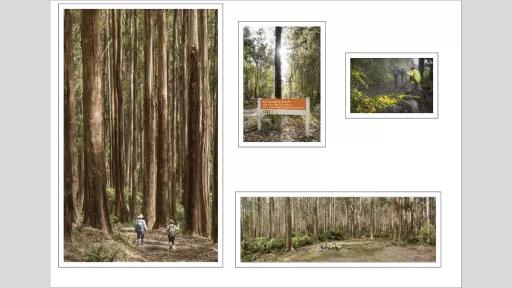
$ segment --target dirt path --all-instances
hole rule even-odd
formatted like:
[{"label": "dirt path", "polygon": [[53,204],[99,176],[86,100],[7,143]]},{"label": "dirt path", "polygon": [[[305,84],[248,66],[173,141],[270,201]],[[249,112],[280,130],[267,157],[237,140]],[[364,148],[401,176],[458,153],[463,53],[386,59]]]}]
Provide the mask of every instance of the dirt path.
[{"label": "dirt path", "polygon": [[304,118],[301,116],[284,116],[272,115],[272,117],[267,116],[262,119],[262,128],[259,132],[257,128],[256,109],[251,109],[247,110],[244,110],[244,142],[320,142],[320,118],[318,114],[312,114],[310,125],[310,136],[306,137],[305,133]]},{"label": "dirt path", "polygon": [[435,262],[436,254],[434,246],[409,245],[394,245],[391,241],[383,240],[366,241],[364,240],[350,240],[346,241],[326,242],[321,244],[333,247],[335,243],[342,248],[338,250],[334,249],[322,248],[320,244],[316,244],[305,246],[289,252],[279,252],[260,255],[256,260],[258,262]]},{"label": "dirt path", "polygon": [[169,249],[168,240],[164,229],[149,231],[146,235],[144,245],[140,246],[136,244],[136,237],[132,227],[122,227],[111,235],[106,235],[97,230],[89,228],[83,228],[72,236],[72,243],[65,242],[65,261],[80,262],[193,262],[216,262],[218,255],[217,244],[214,244],[210,239],[201,237],[184,235],[178,234],[175,241],[175,249]]},{"label": "dirt path", "polygon": [[375,97],[381,95],[388,95],[397,92],[410,90],[412,88],[410,83],[409,82],[404,80],[403,84],[399,79],[397,89],[395,89],[394,85],[394,81],[392,80],[391,82],[385,83],[377,87],[372,87],[368,89],[367,94],[368,96]]}]

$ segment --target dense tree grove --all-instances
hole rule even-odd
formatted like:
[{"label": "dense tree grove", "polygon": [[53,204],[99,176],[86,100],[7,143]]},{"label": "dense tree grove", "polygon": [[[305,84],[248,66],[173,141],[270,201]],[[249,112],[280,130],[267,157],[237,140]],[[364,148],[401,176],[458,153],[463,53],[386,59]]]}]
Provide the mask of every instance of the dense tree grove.
[{"label": "dense tree grove", "polygon": [[217,10],[99,10],[87,9],[83,10],[65,10],[64,37],[64,215],[65,238],[69,241],[73,228],[87,226],[111,233],[115,224],[129,224],[142,212],[150,229],[165,227],[171,218],[182,224],[184,234],[208,237],[217,242],[218,193],[217,176],[217,77]]},{"label": "dense tree grove", "polygon": [[249,253],[259,249],[263,251],[280,250],[289,250],[317,242],[353,239],[385,239],[393,241],[431,245],[435,245],[436,207],[436,198],[422,197],[280,197],[243,197],[241,201],[241,227],[242,253]]},{"label": "dense tree grove", "polygon": [[320,27],[261,27],[255,28],[246,26],[243,30],[243,71],[244,75],[243,84],[244,102],[247,107],[255,107],[257,98],[301,98],[310,97],[313,105],[320,104]]}]

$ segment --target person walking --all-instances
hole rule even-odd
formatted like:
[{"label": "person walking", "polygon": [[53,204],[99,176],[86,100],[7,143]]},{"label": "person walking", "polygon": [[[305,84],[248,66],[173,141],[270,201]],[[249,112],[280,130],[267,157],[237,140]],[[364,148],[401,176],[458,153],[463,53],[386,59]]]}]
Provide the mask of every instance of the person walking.
[{"label": "person walking", "polygon": [[137,240],[137,245],[144,245],[144,236],[148,229],[145,221],[142,214],[140,214],[137,218],[136,224],[135,225],[135,229]]}]

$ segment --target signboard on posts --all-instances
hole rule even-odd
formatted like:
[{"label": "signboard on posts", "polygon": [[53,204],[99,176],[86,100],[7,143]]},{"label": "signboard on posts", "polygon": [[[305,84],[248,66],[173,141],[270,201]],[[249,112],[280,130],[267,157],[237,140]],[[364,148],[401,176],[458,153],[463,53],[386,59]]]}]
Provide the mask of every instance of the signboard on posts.
[{"label": "signboard on posts", "polygon": [[264,115],[296,115],[305,117],[305,134],[308,138],[310,135],[310,98],[308,97],[306,98],[298,98],[276,99],[266,99],[258,98],[258,102],[256,115],[258,122],[258,130],[261,130],[262,125],[261,121]]}]

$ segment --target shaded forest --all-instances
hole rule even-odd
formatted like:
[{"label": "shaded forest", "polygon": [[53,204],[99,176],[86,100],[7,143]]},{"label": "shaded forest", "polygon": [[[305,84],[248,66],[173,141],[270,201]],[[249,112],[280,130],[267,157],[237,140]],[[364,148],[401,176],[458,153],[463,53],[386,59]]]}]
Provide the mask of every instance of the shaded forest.
[{"label": "shaded forest", "polygon": [[[65,261],[217,261],[218,214],[217,155],[218,148],[217,105],[217,10],[68,10],[64,14],[64,227]],[[148,225],[147,245],[143,250],[135,248],[134,221],[140,213]],[[167,246],[164,230],[172,218],[180,225],[181,234],[177,239],[178,251],[163,251]]]},{"label": "shaded forest", "polygon": [[241,261],[280,262],[435,262],[436,228],[436,199],[431,197],[269,197],[243,197],[241,201]]},{"label": "shaded forest", "polygon": [[433,58],[350,58],[351,77],[350,84],[351,101],[350,105],[351,113],[433,113],[433,84],[434,68]]},{"label": "shaded forest", "polygon": [[[320,123],[321,51],[321,27],[291,27],[271,26],[253,27],[245,26],[243,30],[243,96],[244,118],[244,142],[320,142]],[[304,132],[304,118],[299,116],[269,115],[264,117],[262,130],[258,131],[255,116],[258,98],[268,99],[305,98],[310,97],[312,113],[311,117],[312,121],[311,125],[312,135],[307,137]]]}]

